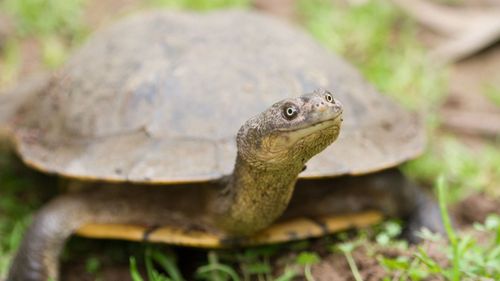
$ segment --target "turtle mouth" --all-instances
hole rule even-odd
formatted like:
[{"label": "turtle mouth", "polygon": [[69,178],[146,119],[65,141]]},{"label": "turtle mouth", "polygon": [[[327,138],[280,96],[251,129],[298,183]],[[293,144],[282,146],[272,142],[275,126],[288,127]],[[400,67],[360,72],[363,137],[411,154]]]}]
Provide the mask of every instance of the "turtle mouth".
[{"label": "turtle mouth", "polygon": [[289,143],[294,143],[302,139],[309,137],[309,136],[332,130],[338,130],[341,124],[342,120],[342,112],[340,112],[333,117],[325,120],[319,121],[310,125],[305,126],[300,128],[296,128],[292,130],[283,130],[281,131],[287,139]]},{"label": "turtle mouth", "polygon": [[332,118],[320,121],[312,125],[311,128],[318,128],[320,131],[323,127],[325,129],[334,126],[339,126],[342,121],[342,112],[341,112]]},{"label": "turtle mouth", "polygon": [[298,128],[289,129],[285,129],[281,130],[282,132],[287,133],[302,132],[306,133],[308,132],[313,133],[321,130],[340,125],[342,121],[342,112],[337,112],[339,113],[330,118],[318,121],[314,123],[302,126]]}]

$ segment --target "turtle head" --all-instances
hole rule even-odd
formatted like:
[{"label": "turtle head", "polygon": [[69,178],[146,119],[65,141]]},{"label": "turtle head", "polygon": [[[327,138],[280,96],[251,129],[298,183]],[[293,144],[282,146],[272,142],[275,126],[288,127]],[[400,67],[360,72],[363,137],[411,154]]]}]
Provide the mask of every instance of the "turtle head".
[{"label": "turtle head", "polygon": [[238,152],[241,157],[253,166],[259,166],[269,169],[273,167],[280,168],[293,165],[301,168],[310,158],[323,150],[337,138],[342,120],[342,106],[329,91],[320,89],[312,93],[303,95],[299,97],[287,99],[277,102],[265,111],[250,119],[239,130],[237,138]]}]

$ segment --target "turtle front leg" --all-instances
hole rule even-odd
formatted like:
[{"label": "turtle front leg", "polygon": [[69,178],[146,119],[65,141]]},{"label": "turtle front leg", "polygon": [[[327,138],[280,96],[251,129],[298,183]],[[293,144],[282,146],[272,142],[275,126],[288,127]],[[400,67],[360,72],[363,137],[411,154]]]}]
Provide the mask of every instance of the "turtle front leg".
[{"label": "turtle front leg", "polygon": [[370,210],[379,210],[387,217],[404,219],[407,223],[404,235],[411,242],[417,242],[421,239],[416,235],[419,230],[426,228],[434,232],[444,233],[444,229],[440,214],[438,203],[428,191],[409,180],[397,168],[362,176],[347,176],[334,179],[309,180],[299,182],[295,193],[290,204],[290,207],[285,215],[290,217],[303,215],[318,216],[330,214],[342,214]]},{"label": "turtle front leg", "polygon": [[106,184],[102,185],[98,184],[94,185],[89,184],[80,191],[58,196],[46,205],[37,213],[25,234],[20,247],[13,261],[6,281],[59,281],[59,257],[67,239],[75,232],[83,226],[89,224],[129,224],[152,225],[168,225],[180,228],[191,226],[198,228],[207,227],[205,215],[206,201],[208,197],[208,192],[214,192],[212,188],[201,189],[184,186],[155,187],[133,186],[125,186]]},{"label": "turtle front leg", "polygon": [[40,210],[34,218],[33,222],[28,229],[24,237],[20,247],[13,261],[6,281],[35,281],[58,280],[59,264],[59,255],[67,239],[86,218],[86,212],[82,212],[86,207],[83,206],[79,199],[71,196],[64,196],[56,199]]}]

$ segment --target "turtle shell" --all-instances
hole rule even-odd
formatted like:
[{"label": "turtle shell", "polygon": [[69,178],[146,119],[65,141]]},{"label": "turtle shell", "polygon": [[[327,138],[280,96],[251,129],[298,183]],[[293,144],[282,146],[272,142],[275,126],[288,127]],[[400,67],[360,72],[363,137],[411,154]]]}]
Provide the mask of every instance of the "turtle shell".
[{"label": "turtle shell", "polygon": [[418,118],[379,93],[349,64],[321,46],[299,28],[257,12],[233,10],[212,12],[202,14],[163,11],[147,12],[124,20],[96,33],[69,61],[54,77],[45,91],[23,107],[16,119],[14,138],[19,154],[29,164],[43,171],[85,179],[155,183],[172,183],[216,180],[232,172],[236,154],[235,135],[242,124],[250,117],[264,110],[276,101],[309,92],[321,87],[331,90],[344,106],[344,121],[340,136],[336,142],[311,160],[300,177],[306,178],[368,173],[396,165],[419,154],[424,146],[424,134]]}]

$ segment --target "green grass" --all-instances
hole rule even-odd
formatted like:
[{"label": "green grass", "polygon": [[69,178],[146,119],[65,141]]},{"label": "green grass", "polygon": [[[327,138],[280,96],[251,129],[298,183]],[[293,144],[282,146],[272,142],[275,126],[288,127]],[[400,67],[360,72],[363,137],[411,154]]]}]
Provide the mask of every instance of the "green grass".
[{"label": "green grass", "polygon": [[353,250],[355,249],[357,245],[356,244],[358,243],[350,242],[343,242],[345,243],[340,243],[337,245],[335,245],[335,248],[342,252],[344,254],[347,261],[350,269],[355,280],[356,281],[362,281],[362,277],[357,266],[352,254]]},{"label": "green grass", "polygon": [[444,136],[433,136],[427,152],[420,158],[405,165],[405,171],[413,177],[421,181],[430,183],[440,175],[445,175],[447,181],[455,187],[450,192],[451,201],[456,201],[473,192],[486,192],[489,196],[500,197],[500,191],[499,187],[500,179],[500,150],[498,149],[499,141],[486,142],[483,147],[475,149],[470,148],[452,136],[446,135]]},{"label": "green grass", "polygon": [[[499,141],[485,142],[484,147],[478,150],[469,148],[453,136],[443,136],[438,132],[439,118],[436,113],[446,94],[446,70],[437,68],[429,60],[417,37],[415,24],[406,18],[386,1],[368,1],[364,4],[344,7],[333,7],[333,1],[321,0],[299,1],[303,24],[319,41],[344,56],[358,67],[369,81],[373,83],[380,91],[394,98],[407,107],[419,112],[427,122],[429,144],[427,152],[420,158],[404,166],[405,173],[420,181],[430,184],[440,175],[444,175],[456,186],[451,197],[455,200],[462,198],[472,191],[485,191],[494,196],[499,196],[500,168],[500,158]],[[484,94],[494,102],[498,99],[498,89],[488,84],[485,88]]]},{"label": "green grass", "polygon": [[[0,277],[5,275],[7,268],[12,257],[18,247],[25,229],[31,220],[31,215],[34,209],[38,208],[47,197],[54,193],[54,189],[36,185],[41,182],[52,182],[42,176],[31,172],[20,166],[18,162],[13,160],[12,155],[0,150],[0,247]],[[38,189],[33,191],[33,187]]]},{"label": "green grass", "polygon": [[484,95],[495,105],[500,107],[500,87],[492,85],[493,84],[488,84],[484,86]]},{"label": "green grass", "polygon": [[[426,247],[422,245],[418,246],[410,257],[401,257],[393,258],[379,257],[380,261],[386,268],[388,272],[394,275],[400,275],[403,281],[407,277],[411,280],[422,280],[434,276],[442,276],[451,281],[468,280],[500,280],[500,216],[496,215],[490,215],[483,224],[475,223],[476,230],[482,232],[488,239],[479,241],[476,237],[469,234],[460,234],[453,228],[447,208],[449,199],[448,194],[449,185],[443,177],[439,177],[436,184],[438,195],[441,213],[445,226],[447,237],[441,237],[429,232],[422,233],[422,237],[430,243],[436,245],[442,255],[442,258],[437,258],[435,253],[430,254]],[[405,275],[401,275],[402,271]]]},{"label": "green grass", "polygon": [[[144,262],[146,267],[147,279],[145,280],[156,281],[185,281],[177,267],[177,263],[175,255],[171,252],[161,252],[148,246],[145,251],[144,258]],[[133,281],[142,281],[144,280],[140,273],[138,269],[137,264],[135,257],[130,257],[130,273]],[[155,263],[156,264],[165,271],[165,274],[161,274],[155,267]]]},{"label": "green grass", "polygon": [[[318,40],[356,65],[371,83],[383,92],[393,97],[407,107],[418,111],[424,115],[429,129],[429,148],[423,157],[404,166],[405,173],[419,181],[432,185],[442,174],[442,179],[436,184],[442,207],[449,201],[455,201],[474,191],[484,191],[493,196],[499,196],[500,168],[499,140],[487,142],[483,148],[474,150],[462,143],[454,135],[443,135],[438,131],[439,119],[436,112],[446,92],[446,70],[434,68],[426,58],[425,51],[419,43],[416,25],[386,1],[368,1],[358,5],[345,4],[333,6],[334,0],[301,0],[298,4],[301,24]],[[356,281],[361,278],[353,253],[363,244],[393,277],[399,273],[400,279],[386,280],[423,280],[430,276],[444,276],[450,280],[468,278],[475,280],[484,277],[500,280],[500,218],[491,215],[485,223],[476,225],[477,230],[492,238],[485,244],[466,234],[458,233],[447,223],[448,243],[443,251],[449,264],[441,264],[423,245],[409,256],[387,257],[376,254],[377,247],[390,247],[410,252],[411,247],[397,238],[402,229],[397,222],[383,223],[375,235],[337,236],[341,243],[331,244],[331,253],[341,253],[345,258]],[[49,68],[57,67],[65,60],[69,51],[85,38],[87,32],[82,16],[84,0],[3,0],[0,7],[15,19],[18,31],[1,54],[2,75],[0,85],[16,79],[21,58],[19,44],[26,38],[35,37],[40,42],[44,64]],[[262,280],[288,281],[300,276],[312,281],[311,268],[323,257],[311,250],[308,241],[284,245],[246,249],[238,251],[210,251],[194,272],[198,280]],[[31,213],[43,201],[35,190],[30,176],[22,177],[8,158],[4,157],[0,162],[0,261],[0,276],[4,276],[9,262],[18,245]],[[130,256],[130,273],[134,281],[149,280],[191,280],[192,276],[182,276],[175,253],[158,246],[146,246],[141,253]],[[195,10],[206,10],[223,7],[249,7],[249,0],[149,0],[150,5]],[[90,257],[85,264],[87,272],[97,275],[103,265],[99,257]],[[484,93],[492,102],[498,104],[498,89],[486,85]],[[444,239],[423,232],[424,238],[430,242]],[[281,264],[282,271],[277,272],[274,264]],[[449,216],[443,207],[442,217]]]},{"label": "green grass", "polygon": [[150,0],[148,1],[154,5],[163,7],[176,8],[201,11],[217,9],[217,8],[240,7],[245,7],[249,6],[250,2],[249,0]]},{"label": "green grass", "polygon": [[430,61],[426,58],[425,51],[416,37],[416,26],[386,1],[366,1],[366,4],[343,7],[333,5],[334,1],[322,0],[303,0],[298,2],[303,24],[317,39],[336,52],[342,55],[357,66],[365,76],[371,82],[381,91],[393,97],[409,108],[424,112],[430,111],[438,107],[444,93],[444,77],[442,69],[435,69]]},{"label": "green grass", "polygon": [[87,30],[83,22],[83,0],[5,0],[0,2],[0,9],[12,18],[15,26],[15,32],[9,40],[7,47],[2,52],[0,62],[0,67],[5,74],[0,79],[0,87],[7,85],[13,81],[17,80],[20,73],[20,61],[18,48],[21,42],[27,38],[31,38],[41,46],[41,60],[46,67],[53,69],[60,66],[66,59],[70,51],[74,46],[79,44],[86,36]]},{"label": "green grass", "polygon": [[82,14],[84,1],[80,0],[4,0],[1,4],[3,10],[14,17],[17,31],[20,36],[34,35],[39,36],[52,36],[56,34],[66,36],[70,38],[81,35],[83,22]]},{"label": "green grass", "polygon": [[[311,266],[319,262],[320,258],[315,252],[300,252],[290,264],[290,267],[285,267],[282,273],[274,273],[270,261],[270,257],[275,256],[285,248],[283,247],[271,246],[267,247],[251,248],[237,252],[224,250],[216,251],[208,251],[206,262],[202,264],[195,270],[194,277],[197,280],[216,281],[248,281],[252,280],[273,281],[291,281],[299,275],[299,267],[307,281],[314,281],[311,272]],[[142,281],[146,280],[155,281],[177,281],[192,280],[191,276],[185,278],[181,273],[177,266],[176,256],[173,251],[166,250],[162,251],[157,248],[153,248],[149,245],[145,249],[143,266],[146,272],[141,274],[140,267],[136,257],[130,257],[130,272],[131,278],[135,281]]]},{"label": "green grass", "polygon": [[0,60],[1,64],[0,69],[2,75],[0,75],[0,86],[7,85],[16,79],[19,74],[20,68],[21,57],[20,56],[19,43],[15,40],[8,40],[5,45],[1,51],[1,55],[2,55]]},{"label": "green grass", "polygon": [[17,194],[27,187],[27,184],[21,179],[17,179],[8,162],[8,157],[4,156],[0,160],[0,181],[2,189],[0,195],[0,237],[3,237],[0,240],[0,273],[6,272],[8,265],[8,263],[12,257],[13,253],[18,246],[24,229],[29,221],[29,215],[32,210],[25,204],[20,204],[16,197]]}]

